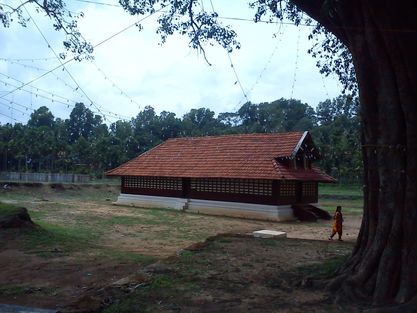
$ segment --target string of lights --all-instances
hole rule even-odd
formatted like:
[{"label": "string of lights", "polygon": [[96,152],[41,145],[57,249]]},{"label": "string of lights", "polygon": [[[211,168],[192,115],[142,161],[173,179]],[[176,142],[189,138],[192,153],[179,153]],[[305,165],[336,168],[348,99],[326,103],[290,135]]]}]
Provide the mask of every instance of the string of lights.
[{"label": "string of lights", "polygon": [[[26,83],[25,83],[21,86],[20,87],[7,92],[7,93],[1,96],[0,95],[0,99],[12,94],[17,91],[26,86],[30,85],[34,82],[48,75],[52,72],[62,67],[59,65],[48,71]],[[66,64],[74,60],[74,58],[70,59],[63,63]]]},{"label": "string of lights", "polygon": [[[79,2],[92,4],[104,6],[108,6],[122,8],[121,5],[102,2],[89,0],[74,0],[78,2]],[[218,19],[237,21],[248,22],[254,23],[254,19],[237,17],[225,16],[217,16]],[[314,24],[300,23],[296,25],[295,23],[290,21],[285,21],[287,22],[282,21],[283,24],[286,25],[301,26],[308,27],[312,28],[317,26]],[[273,24],[277,22],[272,22],[268,20],[260,20],[255,23]],[[213,12],[215,12],[213,2],[214,1],[210,0],[210,4]],[[204,10],[204,4],[203,0],[201,0],[201,5],[203,12]]]},{"label": "string of lights", "polygon": [[[21,90],[31,94],[36,97],[40,97],[42,98],[52,100],[48,97],[46,97],[38,93],[40,91],[49,94],[52,98],[52,99],[59,98],[67,102],[71,102],[75,103],[80,102],[48,91],[38,87],[29,84],[29,88],[36,89],[37,92],[31,91],[23,88],[19,90]],[[72,91],[78,91],[77,87],[73,87],[59,76],[53,73],[52,73],[56,78],[62,82],[66,87],[71,88]],[[8,63],[19,65],[25,67],[32,68],[41,71],[46,70],[32,65],[23,64],[19,62],[12,61]],[[101,107],[101,112],[106,112],[115,117],[119,117],[121,119],[129,119],[129,117],[108,111]],[[132,103],[136,103],[140,110],[140,105],[136,101],[132,99],[123,91],[117,86],[113,83],[114,87],[115,87],[120,91],[122,95],[126,96]],[[15,78],[9,76],[0,72],[0,74],[8,79],[11,79],[23,85],[25,84],[23,82]],[[4,82],[5,86],[10,86],[15,88],[19,88],[19,86],[14,85],[1,80],[0,82]],[[84,95],[79,93],[79,97],[85,98]],[[107,76],[107,80],[111,81],[110,80]]]},{"label": "string of lights", "polygon": [[56,59],[52,57],[50,58],[0,58],[1,61],[12,62],[32,62],[32,63],[36,61],[47,61],[54,60]]},{"label": "string of lights", "polygon": [[[246,92],[241,80],[239,77],[238,72],[229,52],[228,55],[229,60],[236,79],[235,84],[239,84],[243,96],[239,104],[245,100],[248,101],[251,94],[256,87],[260,82],[264,74],[270,65],[272,59],[278,49],[278,41],[268,60],[255,81]],[[93,63],[102,74],[105,80],[107,80],[111,83],[113,87],[119,90],[120,94],[129,99],[131,103],[135,103],[140,109],[140,105],[110,79],[108,75],[103,72],[97,65]],[[155,13],[149,15],[125,28],[95,45],[94,47],[97,47],[103,44],[127,30],[135,26]],[[22,89],[22,86],[15,85],[15,90],[0,97],[1,98],[7,98],[7,96],[15,91],[23,91],[35,96],[36,97],[40,96],[39,92],[30,91],[26,89]],[[121,116],[121,115],[104,110],[103,106],[97,104],[90,99],[90,106],[93,104],[98,106],[96,108],[105,119],[107,111],[109,115],[113,114],[113,116]],[[293,95],[297,74],[298,64],[298,57],[299,37],[298,35],[297,48],[296,68],[294,74],[291,93],[291,99]],[[55,75],[53,72],[57,69],[61,68],[66,71],[65,65],[75,59],[73,59],[63,62],[55,68],[44,73],[41,77],[43,77],[51,73]],[[219,17],[219,19],[243,21],[247,21],[254,22],[250,19],[227,17]],[[117,7],[120,5],[114,5],[92,1],[82,0],[75,0],[80,2],[93,3],[100,5],[107,5]],[[33,62],[38,59],[13,59],[23,62]],[[78,87],[73,88],[73,91],[81,92],[82,88],[81,89],[77,83]],[[47,93],[51,95],[53,100],[59,103],[53,96],[61,97],[52,93]],[[282,22],[281,25],[293,25],[293,23]],[[209,1],[214,12],[213,0],[211,0]],[[72,99],[65,100],[63,96],[61,100],[74,102]],[[32,88],[37,88],[30,85],[21,83]],[[204,2],[201,0],[201,4],[204,10]],[[46,58],[44,60],[50,60],[55,58]],[[322,77],[323,86],[325,89],[324,81]],[[328,95],[327,89],[326,94]]]},{"label": "string of lights", "polygon": [[296,46],[296,54],[294,70],[293,79],[291,89],[291,94],[290,99],[293,99],[293,97],[295,85],[297,78],[298,65],[299,57],[300,39],[300,29],[298,29],[298,32]]},{"label": "string of lights", "polygon": [[[238,21],[255,23],[253,19],[237,17],[218,16],[218,19],[225,20]],[[300,26],[312,28],[316,27],[316,25],[314,24],[308,24],[304,23],[296,24],[294,22],[288,21],[279,21],[284,25],[296,26],[296,27]],[[256,23],[270,24],[275,24],[277,23],[273,21],[261,20],[260,20],[256,22]]]},{"label": "string of lights", "polygon": [[92,63],[96,68],[103,76],[105,80],[110,82],[112,86],[113,87],[117,89],[120,93],[122,95],[127,98],[130,102],[136,104],[139,110],[141,109],[141,105],[136,101],[132,98],[124,91],[111,79],[109,77],[95,62],[92,62]]},{"label": "string of lights", "polygon": [[112,39],[117,36],[128,30],[133,27],[137,26],[144,21],[154,15],[161,12],[164,8],[164,7],[159,8],[161,9],[156,10],[148,15],[131,24],[119,31],[105,39],[95,45],[94,44],[94,48],[98,47]]},{"label": "string of lights", "polygon": [[[275,45],[264,66],[254,82],[250,88],[248,92],[249,97],[257,85],[261,82],[263,76],[268,69],[269,65],[270,66],[274,56],[277,51],[279,46],[282,41],[285,30],[283,27],[284,24],[280,23],[279,26],[278,30],[275,36],[277,40]],[[245,99],[246,98],[242,98],[238,103],[234,109],[235,110],[240,107],[243,103]]]},{"label": "string of lights", "polygon": [[[70,104],[69,105],[69,101],[73,102],[72,100],[66,99],[60,96],[56,96],[62,98],[67,101],[65,102],[61,101],[56,99],[52,93],[52,97],[45,96],[41,94],[32,92],[28,90],[24,89],[20,89],[32,95],[33,95],[37,98],[42,98],[49,101],[59,103],[65,105],[69,108]],[[3,81],[3,80],[0,79],[0,82],[4,83],[6,86],[17,87],[17,86]],[[30,108],[25,106],[25,108],[29,109]]]},{"label": "string of lights", "polygon": [[229,52],[227,52],[228,57],[230,62],[230,65],[234,73],[236,80],[235,84],[237,83],[239,86],[242,92],[244,98],[248,103],[249,101],[249,99],[244,89],[238,74],[236,70]]},{"label": "string of lights", "polygon": [[[13,101],[12,101],[8,103],[2,102],[0,102],[1,105],[8,107],[9,110],[12,111],[16,111],[22,114],[22,115],[26,115],[29,116],[31,115],[26,112],[22,111],[21,110],[14,107],[13,104],[18,104]],[[0,100],[0,101],[4,101],[2,100]]]},{"label": "string of lights", "polygon": [[[70,99],[54,94],[42,89],[37,88],[38,92],[34,92],[22,88],[21,90],[26,92],[37,98],[42,98],[46,100],[51,101],[51,103],[55,103],[60,104],[68,108],[74,108],[78,101]],[[116,118],[124,120],[129,118],[129,117],[118,114],[109,111],[101,110],[105,112],[107,117]],[[34,112],[33,106],[29,107],[12,100],[4,99],[12,104],[16,104],[28,111]],[[15,85],[0,79],[0,82],[7,86],[11,86],[15,88],[19,86]],[[40,92],[44,92],[51,95],[51,97],[49,97],[39,93]],[[14,80],[19,81],[1,73],[0,74]],[[99,112],[92,110],[93,113],[100,114]],[[64,100],[62,101],[56,98]]]},{"label": "string of lights", "polygon": [[214,6],[212,0],[210,0],[211,7],[213,12],[215,12]]},{"label": "string of lights", "polygon": [[[227,55],[236,80],[234,84],[238,84],[240,88],[243,95],[243,98],[247,100],[245,101],[249,101],[249,99],[247,95],[240,79],[234,64],[229,51],[227,51]],[[210,0],[210,2],[213,13],[215,13],[215,9],[212,0]]]},{"label": "string of lights", "polygon": [[[61,64],[47,71],[41,75],[22,85],[23,86],[16,87],[16,88],[5,93],[4,95],[0,96],[0,99],[4,99],[7,96],[17,91],[22,89],[24,87],[31,84],[36,81],[48,75],[54,71],[62,67],[71,62],[76,58],[72,57],[64,62],[61,61],[60,60]],[[157,13],[158,13],[163,10],[163,8],[159,8],[161,9],[155,11],[133,23],[112,35],[93,46],[95,48],[102,45],[110,40],[142,22]],[[108,111],[107,112],[111,113],[115,116],[121,116],[121,115]],[[103,115],[104,119],[106,117],[104,113]],[[103,112],[103,109],[99,110]]]},{"label": "string of lights", "polygon": [[[6,62],[10,64],[21,66],[21,67],[26,68],[33,69],[39,72],[44,72],[48,70],[37,66],[23,63],[19,61],[13,61],[12,59],[8,59],[0,58],[0,61]],[[62,82],[66,88],[67,87],[70,88],[74,91],[76,91],[76,87],[70,85],[70,83],[69,83],[58,75],[53,72],[51,74],[58,80]],[[85,97],[81,94],[78,94],[82,97]],[[56,59],[54,58],[53,58],[54,60]]]},{"label": "string of lights", "polygon": [[100,5],[105,6],[116,7],[121,8],[121,5],[119,4],[113,4],[101,2],[96,1],[82,0],[76,0],[74,1],[85,3]]},{"label": "string of lights", "polygon": [[[37,92],[31,91],[24,88],[19,89],[21,90],[36,96],[42,96],[39,92],[43,92],[50,95],[53,98],[61,98],[61,99],[66,101],[67,102],[72,102],[76,103],[77,101],[68,98],[63,96],[61,96],[38,87],[32,86],[31,85],[27,87],[29,87],[35,89],[36,89]],[[25,84],[23,82],[17,79],[4,74],[0,72],[0,75],[7,78],[8,79],[13,80],[21,84]],[[19,88],[19,86],[11,84],[5,81],[1,80],[0,81],[6,86],[10,86],[14,88]]]},{"label": "string of lights", "polygon": [[0,115],[1,115],[7,118],[16,122],[22,123],[22,121],[17,119],[10,115],[5,114],[1,112],[0,111]]},{"label": "string of lights", "polygon": [[[36,22],[30,14],[26,7],[24,7],[24,8],[30,19],[33,23],[40,34],[46,43],[48,47],[53,53],[61,65],[64,71],[66,72],[73,82],[77,87],[84,95],[90,102],[90,106],[94,106],[99,113],[102,113],[99,107],[95,103],[87,94],[84,90],[78,83],[76,79],[74,77],[69,71],[63,63],[61,59],[52,47],[51,45],[41,30],[38,26]],[[104,120],[106,120],[106,116],[103,115]]]}]

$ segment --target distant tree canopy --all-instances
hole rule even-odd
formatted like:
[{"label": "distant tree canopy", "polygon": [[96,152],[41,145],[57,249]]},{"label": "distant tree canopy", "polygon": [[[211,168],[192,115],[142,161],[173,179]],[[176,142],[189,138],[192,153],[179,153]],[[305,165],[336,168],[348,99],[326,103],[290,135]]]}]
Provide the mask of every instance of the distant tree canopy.
[{"label": "distant tree canopy", "polygon": [[123,163],[169,138],[175,137],[217,135],[238,133],[281,132],[310,130],[314,133],[316,142],[324,155],[321,165],[330,173],[343,180],[358,181],[361,174],[359,124],[357,113],[357,102],[342,96],[338,98],[320,103],[316,111],[309,105],[298,100],[280,99],[269,103],[265,102],[259,104],[245,103],[235,112],[222,112],[216,117],[214,112],[207,108],[192,109],[181,118],[176,117],[175,113],[164,111],[158,115],[152,107],[147,106],[129,121],[119,120],[107,126],[102,119],[83,104],[77,103],[70,114],[69,118],[64,120],[54,117],[47,107],[41,107],[33,112],[26,125],[20,123],[0,125],[0,170],[5,171],[38,171],[77,172],[94,174],[100,176],[104,171],[115,167]]}]

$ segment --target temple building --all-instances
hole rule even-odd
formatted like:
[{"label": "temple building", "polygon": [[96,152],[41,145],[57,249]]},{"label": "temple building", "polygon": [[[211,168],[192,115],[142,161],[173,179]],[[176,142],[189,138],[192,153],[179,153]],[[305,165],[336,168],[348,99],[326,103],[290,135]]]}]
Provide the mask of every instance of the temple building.
[{"label": "temple building", "polygon": [[122,165],[106,173],[109,176],[121,176],[121,193],[115,204],[152,208],[168,208],[190,212],[270,220],[281,221],[294,219],[298,209],[305,207],[316,207],[318,200],[318,182],[330,183],[336,181],[312,164],[321,157],[309,132],[292,132],[290,133],[253,134],[175,138],[166,141]]}]

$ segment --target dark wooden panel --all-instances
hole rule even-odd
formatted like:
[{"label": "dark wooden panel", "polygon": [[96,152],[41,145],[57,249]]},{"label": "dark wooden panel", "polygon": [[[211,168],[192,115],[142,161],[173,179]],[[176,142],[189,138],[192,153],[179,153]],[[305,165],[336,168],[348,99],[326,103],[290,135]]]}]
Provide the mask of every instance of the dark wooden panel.
[{"label": "dark wooden panel", "polygon": [[126,187],[122,187],[121,190],[122,193],[129,194],[145,195],[156,196],[177,197],[182,197],[182,191],[180,190],[171,190],[151,189],[131,188]]},{"label": "dark wooden panel", "polygon": [[301,196],[298,202],[301,203],[317,203],[318,201],[318,183],[316,182],[301,182],[300,184],[301,192]]},{"label": "dark wooden panel", "polygon": [[189,198],[191,190],[191,180],[188,178],[182,178],[182,197],[185,198]]},{"label": "dark wooden panel", "polygon": [[281,181],[272,181],[272,190],[271,195],[248,194],[238,193],[224,193],[220,192],[198,191],[191,189],[191,180],[188,178],[182,178],[182,190],[158,189],[125,187],[126,183],[125,177],[122,177],[122,185],[121,189],[122,193],[131,194],[157,196],[174,197],[219,201],[224,201],[250,203],[273,205],[290,205],[296,203],[314,203],[318,201],[318,197],[317,186],[315,191],[315,195],[302,195],[302,183],[298,182],[295,184],[296,188],[296,195],[284,195],[280,196],[281,191],[280,190]]},{"label": "dark wooden panel", "polygon": [[193,190],[191,190],[190,198],[193,199],[211,200],[216,201],[220,201],[239,202],[248,203],[265,204],[270,205],[277,204],[277,201],[271,196],[252,195],[246,194],[242,194],[220,193],[200,192]]}]

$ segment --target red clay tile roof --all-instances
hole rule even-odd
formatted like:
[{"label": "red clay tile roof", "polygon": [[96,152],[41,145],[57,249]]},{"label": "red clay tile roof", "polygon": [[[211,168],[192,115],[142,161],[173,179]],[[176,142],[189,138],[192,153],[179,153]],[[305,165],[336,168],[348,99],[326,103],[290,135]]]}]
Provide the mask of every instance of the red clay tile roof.
[{"label": "red clay tile roof", "polygon": [[290,133],[254,134],[176,138],[170,139],[124,164],[106,173],[110,176],[153,176],[198,178],[196,177],[213,178],[273,179],[301,180],[331,182],[336,181],[316,168],[304,170],[289,169],[275,159],[279,157],[290,157],[303,137],[304,132],[292,132]]}]

